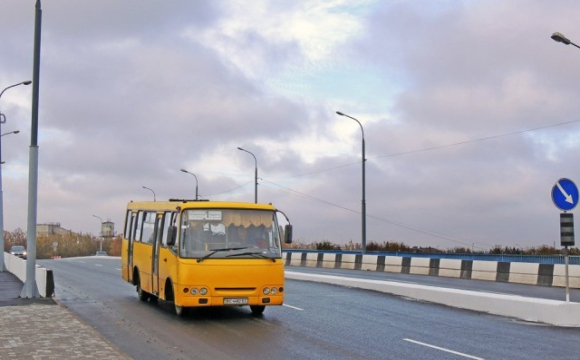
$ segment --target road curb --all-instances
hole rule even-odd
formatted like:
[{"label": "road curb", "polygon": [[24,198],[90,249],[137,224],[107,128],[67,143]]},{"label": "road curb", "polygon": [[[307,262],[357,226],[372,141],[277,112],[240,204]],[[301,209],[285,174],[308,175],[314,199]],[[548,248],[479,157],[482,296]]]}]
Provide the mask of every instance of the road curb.
[{"label": "road curb", "polygon": [[338,276],[300,273],[298,272],[286,271],[284,276],[288,279],[317,282],[381,292],[428,302],[497,315],[515,318],[526,321],[535,322],[564,327],[580,327],[580,303],[567,302],[545,299],[532,298],[513,295],[496,294],[481,292],[446,288],[378,280],[348,278]]}]

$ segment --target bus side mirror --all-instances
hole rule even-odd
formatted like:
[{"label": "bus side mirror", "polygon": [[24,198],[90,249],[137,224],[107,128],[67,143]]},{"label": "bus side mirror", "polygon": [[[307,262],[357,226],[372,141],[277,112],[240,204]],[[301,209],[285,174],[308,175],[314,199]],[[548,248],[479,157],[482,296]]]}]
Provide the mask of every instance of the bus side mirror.
[{"label": "bus side mirror", "polygon": [[288,244],[292,243],[292,225],[288,224],[286,224],[284,230],[284,241],[287,245]]},{"label": "bus side mirror", "polygon": [[168,234],[167,245],[169,246],[174,246],[176,241],[177,227],[173,225],[168,227]]}]

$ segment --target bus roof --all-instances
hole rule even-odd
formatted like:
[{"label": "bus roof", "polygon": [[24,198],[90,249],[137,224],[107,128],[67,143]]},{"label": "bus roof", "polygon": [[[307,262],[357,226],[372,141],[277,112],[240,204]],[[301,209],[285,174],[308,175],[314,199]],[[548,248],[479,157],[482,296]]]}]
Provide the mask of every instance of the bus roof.
[{"label": "bus roof", "polygon": [[170,201],[130,201],[127,206],[127,209],[136,210],[155,210],[159,211],[166,210],[174,210],[178,207],[182,209],[194,209],[198,208],[202,209],[213,208],[243,209],[256,210],[269,210],[273,211],[277,209],[271,204],[260,204],[241,202],[215,201],[201,201],[181,199],[170,199]]}]

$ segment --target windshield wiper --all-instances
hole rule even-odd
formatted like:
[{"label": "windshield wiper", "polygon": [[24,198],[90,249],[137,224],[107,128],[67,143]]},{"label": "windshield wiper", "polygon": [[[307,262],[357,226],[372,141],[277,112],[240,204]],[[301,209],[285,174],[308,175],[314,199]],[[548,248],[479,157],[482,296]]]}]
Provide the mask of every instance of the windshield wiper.
[{"label": "windshield wiper", "polygon": [[232,254],[226,256],[226,257],[241,256],[249,255],[262,258],[269,259],[275,262],[275,258],[273,258],[269,256],[267,256],[261,252],[257,252],[253,251],[255,252],[247,252]]},{"label": "windshield wiper", "polygon": [[249,247],[233,247],[231,248],[225,248],[215,249],[213,250],[209,253],[197,259],[197,261],[198,263],[210,257],[216,253],[221,251],[225,251],[238,250],[246,249]]}]

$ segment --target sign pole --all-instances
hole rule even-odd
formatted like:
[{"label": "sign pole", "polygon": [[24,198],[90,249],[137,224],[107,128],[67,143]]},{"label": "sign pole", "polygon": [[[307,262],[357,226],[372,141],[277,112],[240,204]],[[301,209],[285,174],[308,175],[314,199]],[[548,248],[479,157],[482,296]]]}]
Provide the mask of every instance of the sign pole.
[{"label": "sign pole", "polygon": [[565,246],[565,275],[566,295],[566,301],[567,303],[570,302],[569,285],[569,263],[568,246]]},{"label": "sign pole", "polygon": [[574,240],[574,222],[573,213],[560,213],[560,222],[561,244],[564,248],[565,268],[565,275],[566,297],[566,302],[569,302],[569,263],[568,246],[573,246],[575,241]]},{"label": "sign pole", "polygon": [[561,244],[564,248],[565,268],[566,303],[570,302],[569,285],[569,261],[568,246],[575,246],[574,225],[573,213],[567,213],[567,211],[573,210],[578,204],[580,196],[578,188],[572,180],[565,178],[560,178],[552,188],[552,200],[555,206],[564,212],[560,214],[560,226]]}]

